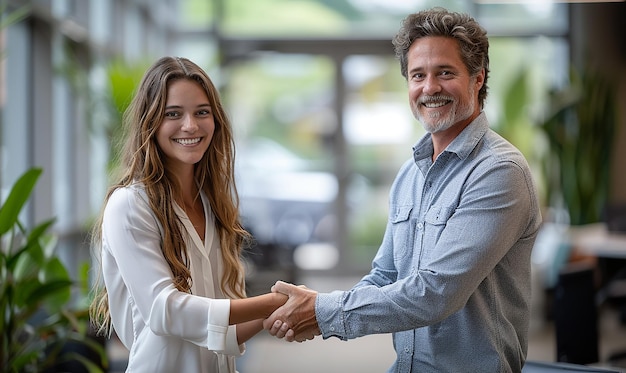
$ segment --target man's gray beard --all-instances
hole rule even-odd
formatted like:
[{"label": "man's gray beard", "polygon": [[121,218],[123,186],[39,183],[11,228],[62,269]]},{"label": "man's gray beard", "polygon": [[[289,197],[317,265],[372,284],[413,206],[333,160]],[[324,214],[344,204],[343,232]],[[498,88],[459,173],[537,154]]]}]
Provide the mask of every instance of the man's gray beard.
[{"label": "man's gray beard", "polygon": [[[441,122],[429,123],[423,120],[417,109],[414,114],[416,118],[422,125],[425,131],[432,134],[433,133],[444,131],[452,127],[456,123],[460,122],[468,118],[473,114],[475,106],[475,98],[476,94],[470,84],[469,93],[469,104],[464,106],[457,106],[455,111],[447,115]],[[430,119],[435,119],[440,116],[439,112],[432,115]]]}]

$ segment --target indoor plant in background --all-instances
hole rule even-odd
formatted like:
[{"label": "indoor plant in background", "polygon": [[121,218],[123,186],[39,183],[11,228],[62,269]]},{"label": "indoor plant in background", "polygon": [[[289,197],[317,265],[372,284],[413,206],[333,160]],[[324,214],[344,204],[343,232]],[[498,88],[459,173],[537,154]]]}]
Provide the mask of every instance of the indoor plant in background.
[{"label": "indoor plant in background", "polygon": [[[40,168],[32,168],[23,174],[15,183],[0,209],[0,331],[0,371],[9,373],[18,372],[39,372],[54,369],[65,361],[80,362],[87,372],[102,372],[101,366],[106,366],[106,355],[101,345],[87,337],[88,315],[83,305],[71,306],[71,288],[77,285],[70,277],[64,265],[55,254],[56,238],[48,232],[55,219],[48,220],[29,230],[19,221],[19,216],[42,172]],[[64,348],[69,343],[79,343],[88,347],[100,357],[100,361],[96,363],[82,355]]]},{"label": "indoor plant in background", "polygon": [[580,70],[572,69],[570,75],[570,85],[562,90],[551,92],[545,118],[539,125],[549,142],[549,152],[544,165],[544,172],[547,183],[547,201],[553,205],[562,205],[569,216],[569,224],[573,226],[601,222],[609,200],[610,173],[614,138],[616,130],[616,109],[614,88],[611,81],[592,69],[588,67]]},{"label": "indoor plant in background", "polygon": [[[532,164],[540,166],[541,173],[537,175],[542,196],[542,204],[552,211],[559,211],[555,216],[545,216],[546,221],[575,226],[601,222],[609,197],[609,174],[617,122],[616,114],[615,89],[612,82],[590,66],[570,69],[569,81],[563,88],[551,90],[540,104],[531,103],[528,98],[533,94],[529,85],[530,72],[522,69],[505,92],[502,109],[504,121],[496,123],[495,130],[517,146]],[[529,121],[529,110],[542,113],[541,117],[533,116],[535,125]],[[542,139],[535,137],[535,129],[539,129]],[[543,147],[543,138],[547,146]]]}]

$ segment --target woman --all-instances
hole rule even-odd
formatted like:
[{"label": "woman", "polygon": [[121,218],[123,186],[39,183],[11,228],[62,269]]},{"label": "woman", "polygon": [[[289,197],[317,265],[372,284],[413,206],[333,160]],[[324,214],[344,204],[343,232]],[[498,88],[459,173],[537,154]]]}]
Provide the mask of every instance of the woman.
[{"label": "woman", "polygon": [[220,101],[218,92],[205,72],[195,64],[185,58],[163,57],[147,70],[129,107],[123,116],[126,133],[120,179],[109,189],[99,223],[94,227],[93,244],[97,250],[104,287],[98,285],[90,316],[100,332],[110,334],[113,328],[130,352],[127,372],[235,372],[235,358],[246,350],[243,343],[262,329],[262,321],[287,300],[285,296],[271,293],[249,298],[245,297],[244,271],[240,257],[241,251],[249,236],[240,223],[233,168],[234,150],[231,126]]}]

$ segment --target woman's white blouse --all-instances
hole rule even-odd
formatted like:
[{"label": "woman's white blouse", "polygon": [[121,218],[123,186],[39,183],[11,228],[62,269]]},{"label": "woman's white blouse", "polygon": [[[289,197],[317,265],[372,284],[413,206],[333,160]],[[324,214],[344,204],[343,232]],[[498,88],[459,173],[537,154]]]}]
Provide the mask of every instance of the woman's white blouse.
[{"label": "woman's white blouse", "polygon": [[171,271],[161,252],[162,238],[162,229],[150,207],[142,185],[138,184],[116,190],[110,197],[105,208],[102,226],[102,260],[104,280],[108,293],[110,311],[114,328],[122,342],[130,351],[127,372],[235,372],[235,357],[244,353],[245,345],[237,345],[235,326],[228,326],[230,302],[223,294],[219,286],[223,270],[220,244],[215,229],[214,218],[204,193],[202,197],[206,221],[204,243],[200,238],[184,211],[175,204],[175,209],[183,224],[193,282],[191,294],[178,291],[173,285]]}]

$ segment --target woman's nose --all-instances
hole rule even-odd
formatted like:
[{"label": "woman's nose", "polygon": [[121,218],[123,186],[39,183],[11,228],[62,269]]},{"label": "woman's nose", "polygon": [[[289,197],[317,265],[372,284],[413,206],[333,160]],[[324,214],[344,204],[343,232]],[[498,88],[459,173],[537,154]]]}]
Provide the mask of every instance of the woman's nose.
[{"label": "woman's nose", "polygon": [[196,122],[196,119],[192,116],[194,115],[185,115],[183,119],[182,129],[183,131],[194,132],[197,130],[198,126]]}]

